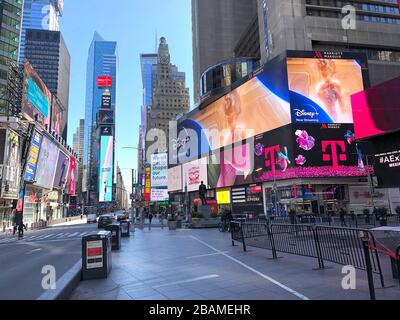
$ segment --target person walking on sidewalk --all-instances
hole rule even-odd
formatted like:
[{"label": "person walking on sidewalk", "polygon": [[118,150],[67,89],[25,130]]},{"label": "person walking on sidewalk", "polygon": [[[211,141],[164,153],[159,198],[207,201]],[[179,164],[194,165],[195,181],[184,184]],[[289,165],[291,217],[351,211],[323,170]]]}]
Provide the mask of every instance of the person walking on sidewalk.
[{"label": "person walking on sidewalk", "polygon": [[148,218],[149,216],[149,230],[151,230],[151,227],[153,216],[152,212],[150,212]]},{"label": "person walking on sidewalk", "polygon": [[341,208],[339,213],[340,217],[341,225],[342,227],[346,227],[345,215],[346,213],[344,209],[342,208]]},{"label": "person walking on sidewalk", "polygon": [[24,225],[22,221],[20,221],[18,225],[18,239],[22,239],[24,234],[24,229],[26,229],[26,226]]}]

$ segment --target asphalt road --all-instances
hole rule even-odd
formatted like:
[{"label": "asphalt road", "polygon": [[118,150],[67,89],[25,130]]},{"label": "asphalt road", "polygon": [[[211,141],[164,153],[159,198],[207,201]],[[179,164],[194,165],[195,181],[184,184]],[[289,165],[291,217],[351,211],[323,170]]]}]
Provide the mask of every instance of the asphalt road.
[{"label": "asphalt road", "polygon": [[1,268],[0,279],[0,300],[27,300],[36,299],[45,292],[41,285],[44,274],[41,273],[44,266],[51,265],[55,267],[57,280],[63,276],[69,269],[81,259],[81,240],[84,235],[97,232],[97,224],[83,224],[79,225],[53,227],[38,231],[28,232],[22,241],[14,237],[0,240],[0,264]]}]

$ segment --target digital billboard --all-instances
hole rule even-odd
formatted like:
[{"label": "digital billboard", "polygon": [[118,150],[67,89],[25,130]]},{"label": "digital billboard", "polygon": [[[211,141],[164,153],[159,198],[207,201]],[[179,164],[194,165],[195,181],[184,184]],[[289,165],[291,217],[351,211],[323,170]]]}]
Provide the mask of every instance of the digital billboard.
[{"label": "digital billboard", "polygon": [[150,200],[153,202],[161,202],[168,201],[169,199],[168,189],[151,189]]},{"label": "digital billboard", "polygon": [[183,164],[183,173],[182,178],[183,176],[182,185],[184,189],[187,185],[187,191],[190,192],[194,191],[198,191],[201,181],[208,187],[207,166],[207,158],[204,158]]},{"label": "digital billboard", "polygon": [[287,85],[286,63],[284,59],[276,59],[271,63],[265,65],[253,78],[204,108],[193,112],[179,122],[176,137],[170,136],[171,155],[171,164],[182,163],[190,160],[199,158],[209,152],[234,143],[291,123],[290,106]]},{"label": "digital billboard", "polygon": [[352,124],[294,124],[263,135],[260,135],[255,138],[255,159],[254,182],[259,182],[308,177],[336,177],[359,176],[367,176],[366,170],[371,170],[364,166],[362,155],[359,153],[355,143],[354,128]]},{"label": "digital billboard", "polygon": [[98,76],[97,79],[97,86],[100,88],[108,87],[112,87],[112,77],[110,76]]},{"label": "digital billboard", "polygon": [[361,139],[375,135],[393,131],[400,129],[400,99],[399,101],[398,96],[400,85],[400,77],[399,77],[355,94],[351,96],[353,112],[355,131],[357,139]]},{"label": "digital billboard", "polygon": [[146,166],[145,171],[145,180],[144,197],[145,201],[149,201],[150,200],[151,186],[151,171],[150,166]]},{"label": "digital billboard", "polygon": [[351,95],[360,91],[364,90],[362,67],[359,60],[349,59],[298,58],[289,58],[287,60],[288,84],[289,84],[292,122],[297,123],[353,123],[351,103]]},{"label": "digital billboard", "polygon": [[99,179],[99,202],[112,202],[113,180],[113,146],[114,138],[111,136],[101,136],[100,141],[100,156]]},{"label": "digital billboard", "polygon": [[47,136],[43,136],[37,166],[36,173],[35,177],[36,185],[46,189],[52,189],[55,176],[56,165],[58,161],[59,149],[56,144],[51,141]]},{"label": "digital billboard", "polygon": [[252,183],[252,180],[254,157],[250,143],[247,143],[240,146],[228,149],[226,149],[218,154],[214,152],[209,158],[208,163],[208,183],[211,188],[220,188],[249,183]]},{"label": "digital billboard", "polygon": [[104,126],[100,127],[100,135],[103,136],[109,136],[113,135],[113,133],[112,126]]},{"label": "digital billboard", "polygon": [[102,99],[101,108],[104,109],[111,109],[111,95],[109,90],[106,90],[102,95]]},{"label": "digital billboard", "polygon": [[18,134],[11,130],[7,130],[7,137],[5,143],[5,149],[3,165],[2,172],[2,198],[7,199],[18,199],[20,190],[21,155],[21,140]]},{"label": "digital billboard", "polygon": [[151,186],[154,187],[167,187],[168,185],[168,154],[164,153],[162,154],[152,154],[151,157]]},{"label": "digital billboard", "polygon": [[172,168],[171,167],[168,171],[168,190],[169,192],[180,191],[182,190],[182,166],[180,165],[177,166]]},{"label": "digital billboard", "polygon": [[58,159],[55,176],[54,183],[54,185],[53,185],[55,189],[61,189],[65,187],[67,181],[67,177],[69,168],[70,160],[66,154],[60,150],[59,149],[59,154]]},{"label": "digital billboard", "polygon": [[43,129],[47,125],[49,125],[50,110],[51,102],[51,94],[47,87],[29,62],[25,59],[24,68],[24,81],[22,103],[22,114],[28,119],[36,122],[42,125]]},{"label": "digital billboard", "polygon": [[51,116],[51,121],[50,125],[51,131],[55,131],[58,135],[59,136],[63,136],[65,130],[66,124],[67,119],[66,119],[64,110],[65,108],[62,104],[60,100],[55,96],[53,96],[52,100],[51,109],[52,107]]},{"label": "digital billboard", "polygon": [[114,122],[114,114],[113,110],[99,110],[98,113],[98,123],[101,124],[113,124]]},{"label": "digital billboard", "polygon": [[75,192],[76,174],[76,160],[72,155],[69,159],[69,194],[73,196],[74,194],[75,196]]},{"label": "digital billboard", "polygon": [[34,181],[39,155],[40,148],[42,140],[42,136],[39,132],[35,130],[32,137],[28,155],[24,178],[25,181],[30,182]]}]

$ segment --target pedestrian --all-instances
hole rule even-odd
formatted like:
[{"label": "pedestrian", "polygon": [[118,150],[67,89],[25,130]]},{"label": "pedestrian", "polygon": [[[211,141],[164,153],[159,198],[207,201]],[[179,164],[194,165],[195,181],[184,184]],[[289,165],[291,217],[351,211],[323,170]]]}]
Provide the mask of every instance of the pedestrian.
[{"label": "pedestrian", "polygon": [[207,204],[206,195],[207,191],[207,187],[205,186],[203,181],[201,181],[201,183],[199,187],[199,194],[202,204],[202,205],[206,205]]},{"label": "pedestrian", "polygon": [[18,239],[22,239],[24,234],[24,227],[26,230],[26,227],[21,220],[20,223],[18,225]]},{"label": "pedestrian", "polygon": [[341,208],[339,213],[340,217],[340,219],[342,227],[346,227],[345,214],[346,213],[344,209],[342,208]]},{"label": "pedestrian", "polygon": [[163,222],[165,217],[166,211],[165,207],[164,210],[163,208],[160,214],[160,218],[161,226],[162,230],[164,227]]},{"label": "pedestrian", "polygon": [[152,212],[150,212],[148,218],[149,216],[149,230],[151,230],[151,227],[153,216]]}]

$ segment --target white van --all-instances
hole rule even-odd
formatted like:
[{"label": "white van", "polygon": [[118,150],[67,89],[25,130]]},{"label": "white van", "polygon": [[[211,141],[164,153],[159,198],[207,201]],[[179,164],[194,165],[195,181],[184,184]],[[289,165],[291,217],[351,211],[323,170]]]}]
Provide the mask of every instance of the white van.
[{"label": "white van", "polygon": [[96,223],[97,221],[97,215],[95,214],[88,214],[87,217],[87,223]]}]

